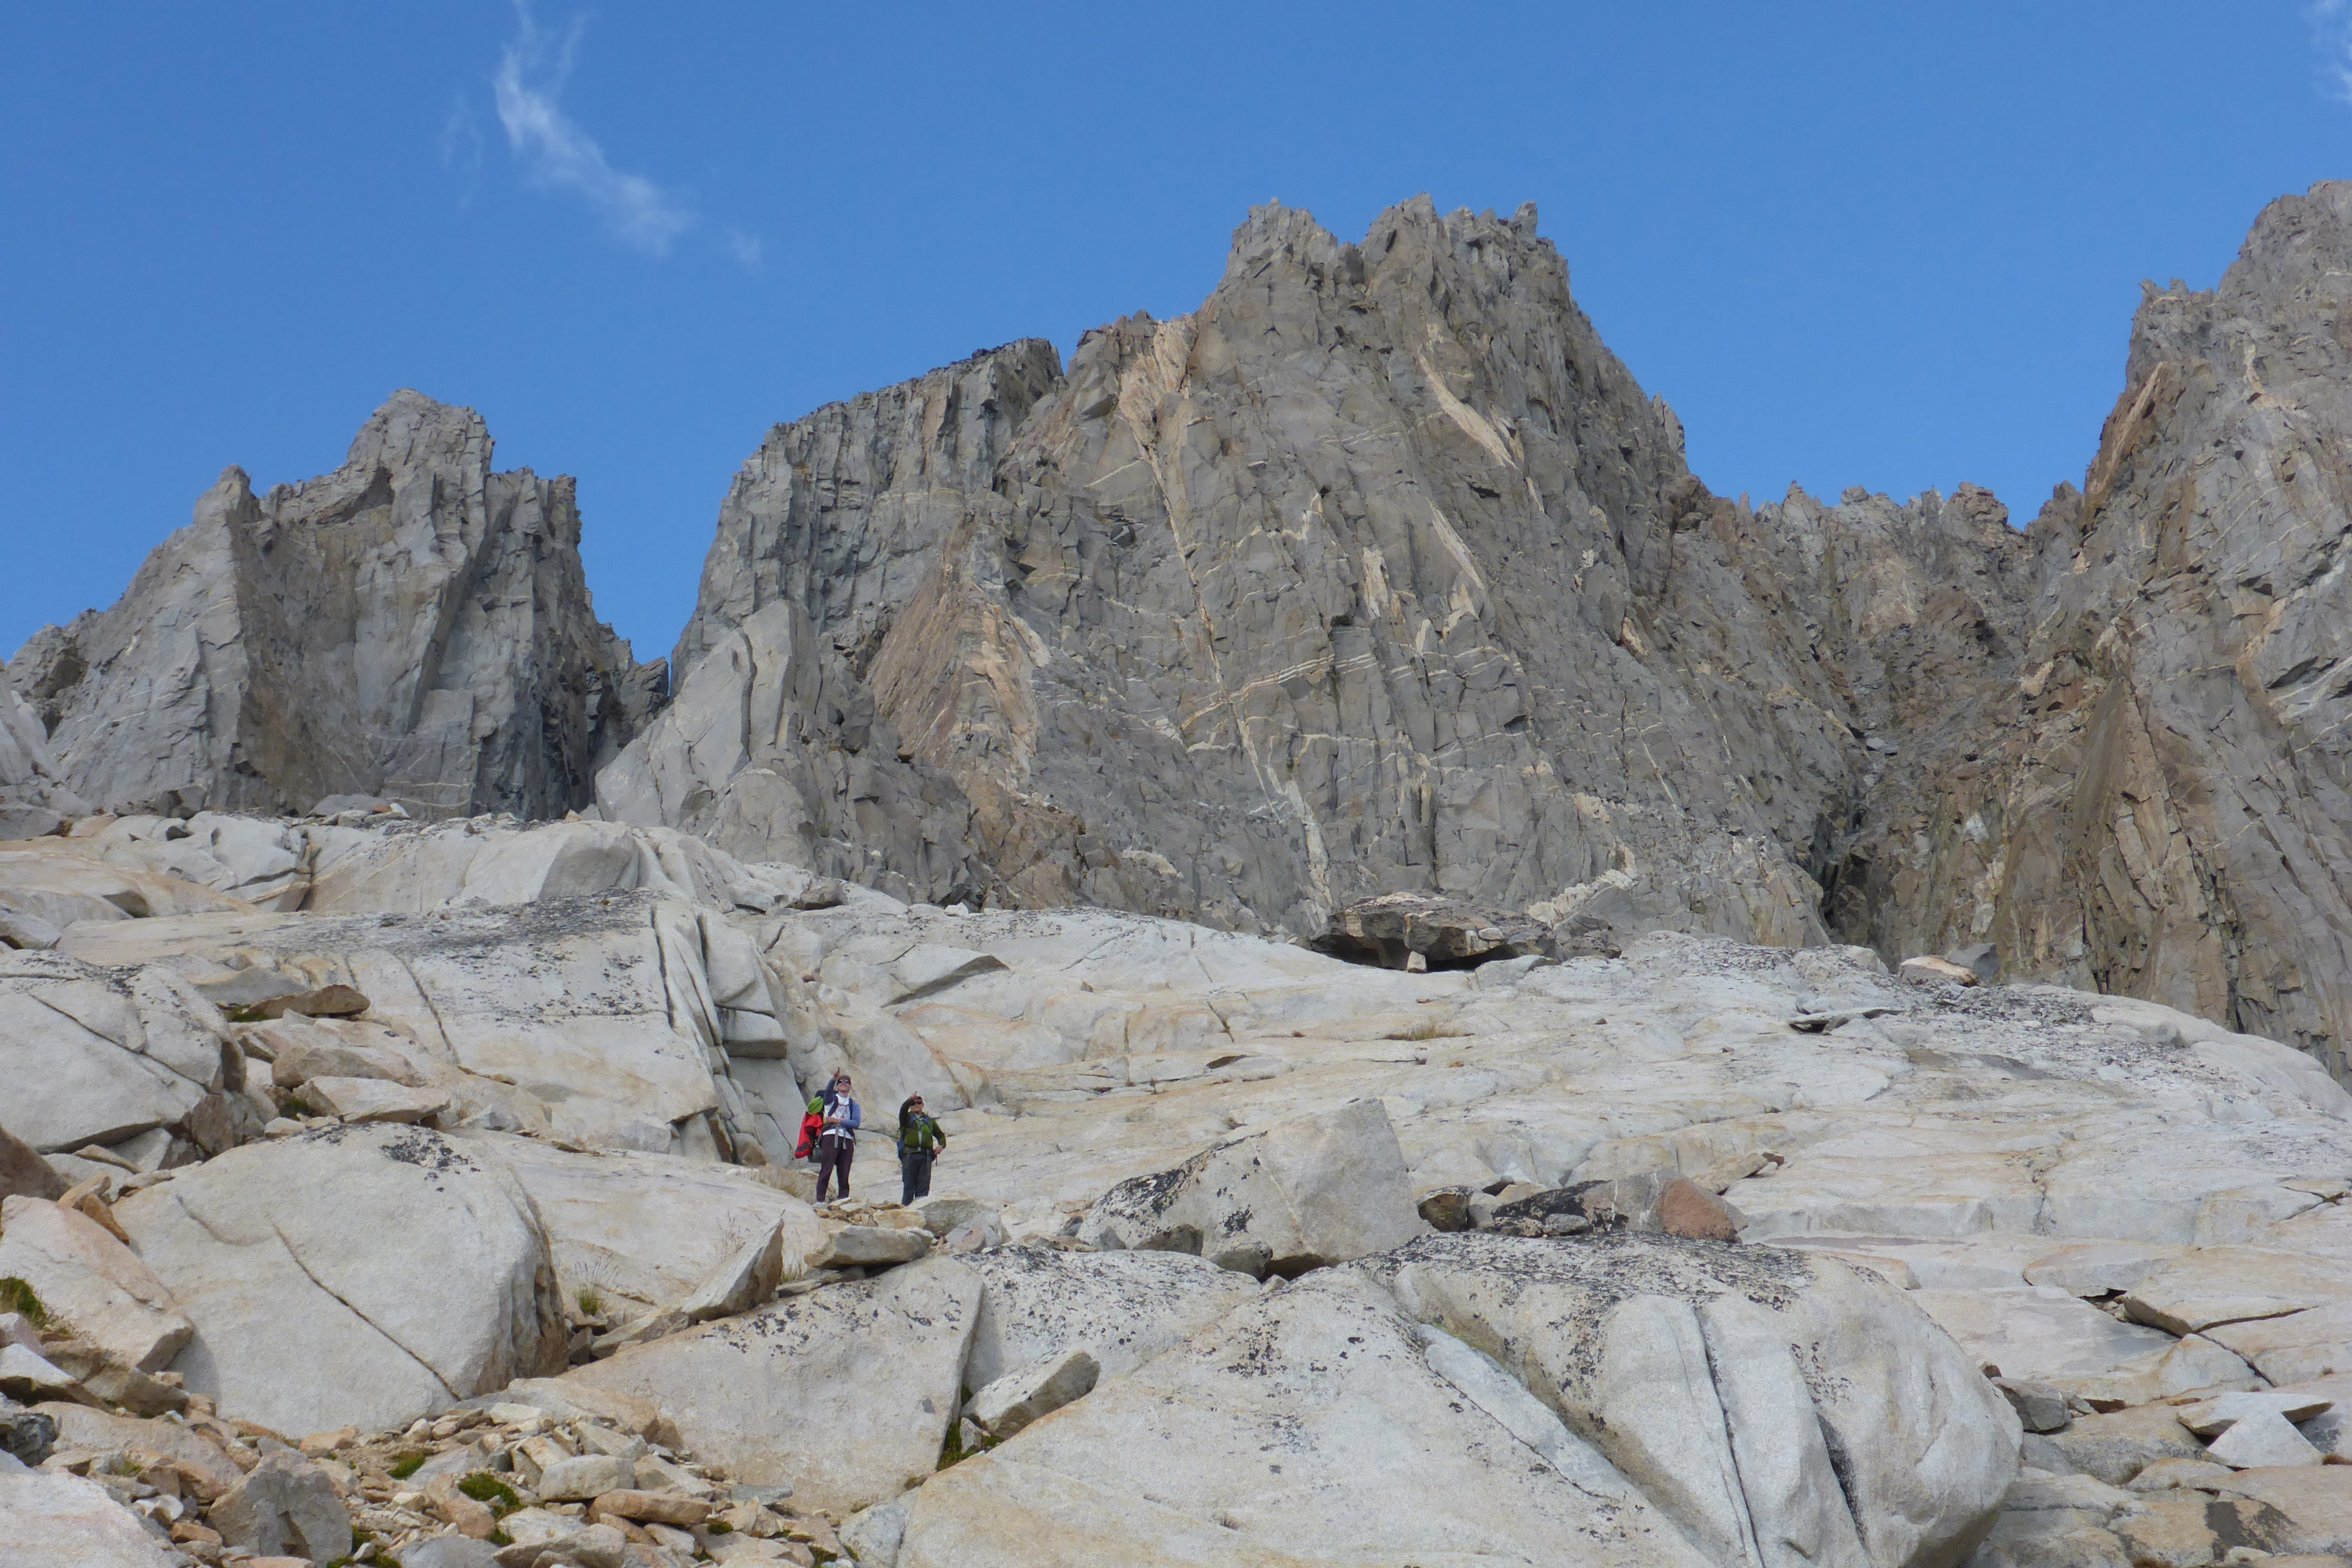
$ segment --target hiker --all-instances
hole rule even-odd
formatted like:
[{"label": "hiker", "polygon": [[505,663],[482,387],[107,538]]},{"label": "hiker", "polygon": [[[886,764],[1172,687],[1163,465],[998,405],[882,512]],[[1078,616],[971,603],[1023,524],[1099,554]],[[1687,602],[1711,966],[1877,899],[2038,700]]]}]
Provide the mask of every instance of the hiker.
[{"label": "hiker", "polygon": [[818,1135],[819,1170],[816,1202],[825,1203],[827,1185],[836,1170],[839,1177],[838,1198],[845,1200],[850,1195],[850,1176],[857,1131],[862,1121],[862,1110],[852,1095],[852,1081],[846,1070],[837,1072],[829,1086],[811,1100],[808,1112],[822,1119]]},{"label": "hiker", "polygon": [[922,1096],[916,1092],[903,1102],[898,1114],[898,1157],[902,1169],[902,1206],[929,1194],[931,1169],[936,1159],[944,1150],[948,1136],[939,1123],[925,1112]]}]

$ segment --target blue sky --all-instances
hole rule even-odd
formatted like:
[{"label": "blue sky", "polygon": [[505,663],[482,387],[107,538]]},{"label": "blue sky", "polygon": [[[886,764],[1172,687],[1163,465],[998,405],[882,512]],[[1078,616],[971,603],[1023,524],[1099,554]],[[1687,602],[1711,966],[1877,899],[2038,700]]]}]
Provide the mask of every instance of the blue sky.
[{"label": "blue sky", "polygon": [[1467,5],[1189,4],[601,6],[451,3],[88,6],[0,1],[0,654],[45,623],[111,600],[226,463],[269,485],[332,468],[367,413],[403,384],[485,413],[504,466],[577,474],[597,608],[649,656],[667,652],[686,616],[726,484],[770,424],[1023,334],[1061,343],[1128,310],[1182,313],[1206,295],[1247,206],[1276,196],[1352,239],[1381,207],[1424,190],[1443,207],[1538,205],[1582,304],[1643,383],[1683,415],[1698,474],[1722,494],[1993,486],[2023,521],[2061,479],[2079,479],[2116,392],[2140,278],[2212,285],[2267,200],[2352,172],[2352,3],[1744,3]]}]

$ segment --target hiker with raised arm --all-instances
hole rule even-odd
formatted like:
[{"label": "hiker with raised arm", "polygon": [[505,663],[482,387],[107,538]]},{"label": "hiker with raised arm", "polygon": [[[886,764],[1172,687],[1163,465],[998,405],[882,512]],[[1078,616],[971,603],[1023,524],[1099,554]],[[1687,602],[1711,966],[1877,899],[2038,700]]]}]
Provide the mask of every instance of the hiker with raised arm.
[{"label": "hiker with raised arm", "polygon": [[931,1171],[934,1162],[944,1150],[948,1136],[936,1121],[925,1112],[922,1096],[916,1092],[903,1102],[898,1114],[898,1157],[902,1169],[902,1205],[910,1205],[929,1194]]},{"label": "hiker with raised arm", "polygon": [[845,1070],[836,1072],[831,1083],[810,1101],[809,1112],[822,1119],[817,1139],[819,1166],[816,1202],[825,1203],[828,1184],[838,1172],[838,1197],[845,1200],[850,1194],[850,1175],[857,1132],[862,1121],[862,1110],[852,1095],[851,1076]]}]

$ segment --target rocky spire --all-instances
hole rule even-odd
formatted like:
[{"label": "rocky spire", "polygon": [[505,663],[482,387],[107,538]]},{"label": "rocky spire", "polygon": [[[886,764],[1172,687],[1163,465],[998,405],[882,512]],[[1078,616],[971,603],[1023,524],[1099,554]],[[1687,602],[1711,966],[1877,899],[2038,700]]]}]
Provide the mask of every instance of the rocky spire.
[{"label": "rocky spire", "polygon": [[2215,291],[2148,288],[2135,321],[2126,382],[2079,494],[2066,487],[2034,523],[2031,631],[2009,688],[1979,725],[1943,746],[1908,808],[1857,854],[1858,868],[1888,890],[1881,924],[1930,948],[1956,931],[1997,941],[2014,969],[2156,1000],[2306,1047],[2345,1074],[2352,1006],[2352,596],[2340,551],[2352,528],[2352,183],[2326,183],[2271,204]]},{"label": "rocky spire", "polygon": [[37,633],[9,666],[10,679],[42,712],[63,781],[106,809],[172,812],[211,806],[297,812],[331,794],[385,795],[433,816],[499,810],[545,816],[587,802],[594,767],[618,751],[659,697],[663,668],[635,665],[626,644],[593,619],[578,552],[580,520],[571,479],[491,471],[492,443],[478,415],[403,390],[373,415],[333,474],[257,496],[235,467],[197,503],[194,521],[155,550],[115,607]]}]

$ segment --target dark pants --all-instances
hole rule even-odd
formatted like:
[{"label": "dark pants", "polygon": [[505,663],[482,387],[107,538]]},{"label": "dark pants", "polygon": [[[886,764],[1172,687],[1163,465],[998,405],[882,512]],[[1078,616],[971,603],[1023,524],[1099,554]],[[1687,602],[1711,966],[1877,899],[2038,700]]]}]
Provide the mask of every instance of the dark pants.
[{"label": "dark pants", "polygon": [[838,1196],[845,1199],[850,1194],[850,1171],[855,1151],[854,1139],[848,1137],[834,1138],[820,1138],[819,1147],[820,1156],[817,1202],[826,1202],[827,1184],[837,1170],[839,1178]]},{"label": "dark pants", "polygon": [[935,1152],[929,1150],[901,1150],[899,1158],[902,1168],[902,1205],[910,1205],[916,1200],[929,1195]]}]

